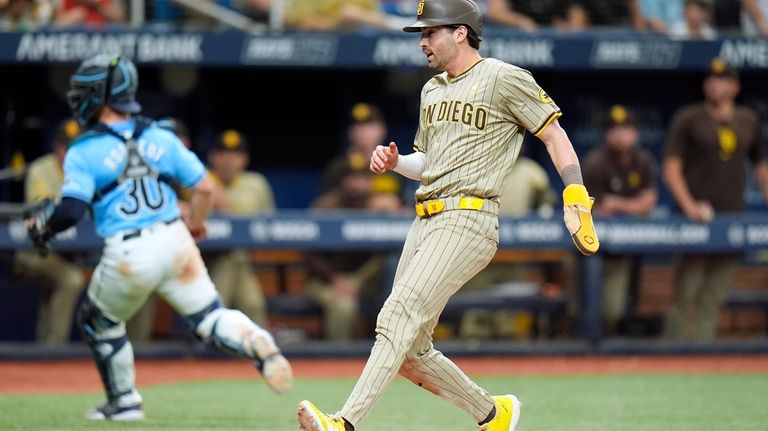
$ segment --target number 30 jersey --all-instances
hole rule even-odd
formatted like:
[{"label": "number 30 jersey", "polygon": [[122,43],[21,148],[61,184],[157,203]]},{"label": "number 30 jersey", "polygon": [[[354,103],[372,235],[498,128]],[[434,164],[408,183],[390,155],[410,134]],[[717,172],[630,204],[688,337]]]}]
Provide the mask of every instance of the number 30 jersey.
[{"label": "number 30 jersey", "polygon": [[[90,204],[97,235],[105,238],[121,231],[140,229],[158,222],[172,220],[180,216],[175,193],[170,183],[174,181],[184,188],[196,186],[205,177],[205,167],[196,155],[186,148],[172,132],[152,124],[138,137],[138,151],[147,164],[160,175],[132,178],[116,183],[125,169],[128,153],[126,144],[117,137],[106,133],[95,134],[87,132],[73,142],[67,150],[64,163],[64,181],[60,196],[78,199]],[[130,135],[136,126],[134,119],[110,126],[115,132]]]}]

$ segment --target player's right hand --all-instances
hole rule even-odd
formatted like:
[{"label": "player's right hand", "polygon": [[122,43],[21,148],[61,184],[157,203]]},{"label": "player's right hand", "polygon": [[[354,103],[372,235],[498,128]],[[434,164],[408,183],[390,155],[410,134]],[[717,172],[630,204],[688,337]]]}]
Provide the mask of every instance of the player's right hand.
[{"label": "player's right hand", "polygon": [[207,234],[207,228],[204,222],[200,223],[191,222],[187,222],[187,226],[190,233],[195,241],[199,241],[205,238]]},{"label": "player's right hand", "polygon": [[381,174],[393,169],[397,166],[399,152],[397,146],[394,142],[390,142],[388,146],[379,145],[372,153],[370,164],[370,170],[377,174]]},{"label": "player's right hand", "polygon": [[599,241],[592,218],[591,210],[594,199],[589,196],[585,186],[578,184],[569,184],[563,192],[564,216],[565,224],[571,235],[573,241],[579,251],[585,255],[593,255],[599,250]]}]

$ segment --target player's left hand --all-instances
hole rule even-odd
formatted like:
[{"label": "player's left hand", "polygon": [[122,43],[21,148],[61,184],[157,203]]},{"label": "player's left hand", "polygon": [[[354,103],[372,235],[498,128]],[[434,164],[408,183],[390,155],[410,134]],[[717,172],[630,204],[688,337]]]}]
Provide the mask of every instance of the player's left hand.
[{"label": "player's left hand", "polygon": [[592,218],[591,210],[594,200],[589,196],[585,186],[578,184],[571,184],[563,190],[564,218],[565,224],[571,235],[573,241],[579,251],[585,255],[593,255],[599,250],[599,241]]},{"label": "player's left hand", "polygon": [[51,217],[55,209],[55,202],[51,199],[45,199],[36,205],[28,209],[25,213],[28,236],[34,247],[41,255],[46,255],[50,250],[49,241],[53,237],[48,227],[48,221]]}]

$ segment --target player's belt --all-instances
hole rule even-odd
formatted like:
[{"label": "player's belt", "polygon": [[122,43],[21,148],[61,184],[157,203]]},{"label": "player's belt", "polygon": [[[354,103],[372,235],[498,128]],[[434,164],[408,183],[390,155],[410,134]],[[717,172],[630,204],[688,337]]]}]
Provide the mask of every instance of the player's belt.
[{"label": "player's belt", "polygon": [[420,202],[415,205],[416,214],[421,218],[428,218],[444,211],[460,209],[479,211],[485,209],[490,210],[489,206],[497,203],[487,199],[471,197],[457,197],[442,199],[431,200]]},{"label": "player's belt", "polygon": [[[125,232],[122,237],[122,240],[125,241],[132,239],[137,238],[141,236],[144,229],[143,227],[143,229],[139,229],[131,231]],[[177,217],[167,221],[162,222],[165,223],[163,224],[169,225],[180,219]]]}]

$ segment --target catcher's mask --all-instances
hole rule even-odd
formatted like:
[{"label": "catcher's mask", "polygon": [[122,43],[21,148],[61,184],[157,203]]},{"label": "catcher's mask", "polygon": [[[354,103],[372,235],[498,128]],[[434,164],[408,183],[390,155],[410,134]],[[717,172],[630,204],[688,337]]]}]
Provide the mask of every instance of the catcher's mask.
[{"label": "catcher's mask", "polygon": [[70,79],[70,89],[67,93],[67,101],[74,117],[82,127],[92,124],[100,108],[107,105],[120,112],[135,114],[141,112],[141,105],[134,99],[138,88],[138,75],[134,64],[127,58],[120,55],[99,54],[84,61]]}]

